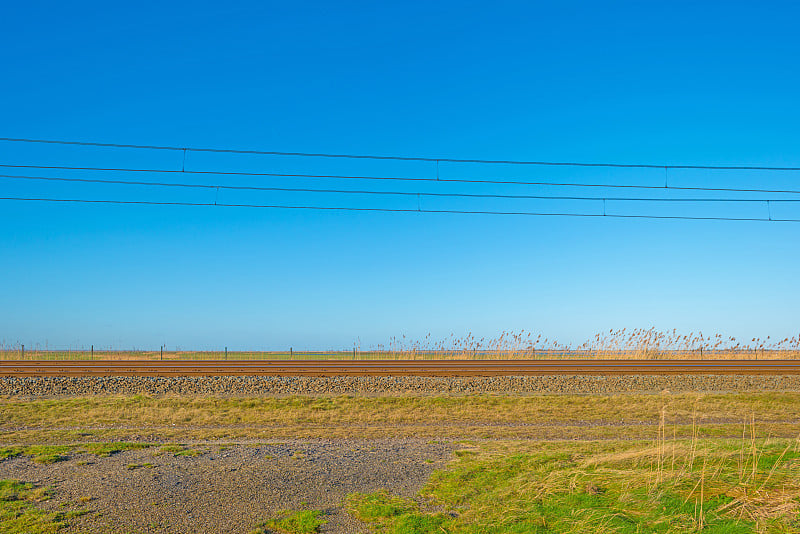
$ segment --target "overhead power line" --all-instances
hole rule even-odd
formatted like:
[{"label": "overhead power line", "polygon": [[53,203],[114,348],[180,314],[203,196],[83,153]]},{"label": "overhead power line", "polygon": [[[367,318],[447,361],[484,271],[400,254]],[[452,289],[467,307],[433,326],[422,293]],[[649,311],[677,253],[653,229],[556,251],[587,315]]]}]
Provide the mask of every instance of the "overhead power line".
[{"label": "overhead power line", "polygon": [[521,195],[478,193],[451,193],[395,191],[355,190],[303,188],[248,186],[236,186],[217,184],[200,184],[97,179],[54,177],[0,174],[0,178],[11,179],[118,185],[184,188],[192,188],[210,190],[243,190],[281,192],[376,195],[393,196],[460,198],[530,199],[541,200],[609,201],[644,202],[693,202],[738,203],[793,202],[800,202],[800,198],[783,199],[773,198],[670,198],[648,197],[614,197],[608,196],[602,197],[543,195]]},{"label": "overhead power line", "polygon": [[117,167],[91,167],[13,164],[0,164],[0,168],[24,168],[28,169],[108,172],[183,174],[259,177],[271,177],[325,179],[427,182],[477,184],[546,186],[604,188],[660,190],[755,193],[792,194],[800,194],[800,190],[790,189],[739,188],[660,185],[591,183],[540,181],[524,181],[510,180],[435,178],[390,176],[348,175],[290,173],[279,173],[224,171],[166,169],[131,168]]},{"label": "overhead power line", "polygon": [[255,208],[336,211],[411,213],[463,214],[486,215],[546,216],[567,217],[612,218],[645,219],[729,221],[760,222],[800,222],[800,219],[716,217],[655,215],[621,214],[606,214],[516,211],[458,210],[440,209],[436,210],[426,209],[378,208],[374,207],[322,206],[215,203],[175,202],[93,199],[36,198],[18,197],[0,197],[0,200],[70,203],[175,206]]},{"label": "overhead power line", "polygon": [[[422,182],[498,185],[567,187],[663,191],[745,193],[800,195],[800,189],[782,189],[689,186],[670,185],[666,178],[670,169],[787,171],[800,171],[800,167],[786,167],[743,165],[669,165],[591,162],[495,160],[324,153],[314,153],[126,144],[4,137],[0,141],[130,149],[178,151],[184,153],[180,169],[127,168],[51,165],[0,164],[4,168],[130,173],[153,173],[214,176],[269,177],[277,178]],[[602,213],[581,213],[444,209],[423,209],[417,202],[417,209],[343,206],[312,206],[300,201],[300,205],[226,203],[167,201],[29,197],[0,197],[0,200],[66,203],[145,205],[166,206],[206,206],[375,212],[545,216],[736,221],[800,222],[800,219],[773,218],[770,206],[773,202],[800,202],[800,198],[679,198],[520,194],[412,191],[305,187],[254,186],[219,183],[215,184],[59,176],[38,176],[3,174],[0,178],[129,186],[260,191],[323,194],[402,196],[409,197],[551,200],[582,201],[603,201]],[[196,170],[185,170],[186,152],[200,152],[324,158],[436,162],[436,177],[352,175]],[[484,178],[440,178],[439,163],[492,164],[659,169],[665,170],[663,185],[545,181]],[[768,217],[747,217],[629,214],[607,213],[606,201],[633,202],[766,203]]]},{"label": "overhead power line", "polygon": [[296,152],[253,150],[219,148],[187,147],[159,145],[146,145],[77,141],[25,138],[0,137],[0,141],[11,142],[116,148],[192,152],[222,153],[279,156],[379,160],[404,161],[415,161],[437,163],[494,164],[549,166],[632,168],[665,169],[732,170],[785,171],[800,171],[800,167],[788,167],[745,165],[680,165],[592,162],[501,160],[475,159],[465,159],[437,157],[391,156],[380,155]]}]

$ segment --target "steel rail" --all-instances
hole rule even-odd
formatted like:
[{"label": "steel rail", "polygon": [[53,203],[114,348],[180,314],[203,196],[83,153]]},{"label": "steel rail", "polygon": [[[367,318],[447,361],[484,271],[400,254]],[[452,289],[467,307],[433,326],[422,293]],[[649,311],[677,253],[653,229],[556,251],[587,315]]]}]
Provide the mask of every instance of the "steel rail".
[{"label": "steel rail", "polygon": [[0,361],[0,377],[97,377],[120,376],[155,377],[226,376],[302,376],[315,377],[338,376],[527,376],[560,375],[800,375],[800,360],[553,360],[546,360],[351,360],[347,361],[315,360],[272,360],[134,361],[130,360],[108,361]]}]

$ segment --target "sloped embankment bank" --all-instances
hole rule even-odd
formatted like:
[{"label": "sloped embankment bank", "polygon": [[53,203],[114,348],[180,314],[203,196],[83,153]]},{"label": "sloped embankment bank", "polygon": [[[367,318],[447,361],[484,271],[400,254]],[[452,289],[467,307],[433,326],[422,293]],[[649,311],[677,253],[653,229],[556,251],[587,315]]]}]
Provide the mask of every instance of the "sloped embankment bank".
[{"label": "sloped embankment bank", "polygon": [[147,395],[178,394],[227,396],[337,394],[464,394],[487,393],[544,394],[594,394],[679,392],[800,391],[800,375],[667,375],[593,376],[558,376],[449,377],[368,377],[281,377],[259,376],[209,377],[28,377],[22,378],[0,377],[0,395],[26,397],[59,396],[78,396],[102,394],[143,394]]}]

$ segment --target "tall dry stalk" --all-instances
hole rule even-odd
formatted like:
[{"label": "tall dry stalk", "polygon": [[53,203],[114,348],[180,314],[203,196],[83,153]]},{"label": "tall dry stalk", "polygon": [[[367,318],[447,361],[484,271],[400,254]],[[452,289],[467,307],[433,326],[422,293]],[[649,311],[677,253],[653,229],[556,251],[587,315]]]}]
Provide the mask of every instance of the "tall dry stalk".
[{"label": "tall dry stalk", "polygon": [[692,419],[692,431],[690,452],[689,461],[689,472],[693,471],[693,467],[696,453],[697,443],[697,423],[696,425],[697,417],[697,405],[695,404],[693,408]]},{"label": "tall dry stalk", "polygon": [[700,483],[700,501],[699,508],[700,506],[699,521],[699,530],[703,530],[704,516],[703,512],[704,498],[704,489],[706,466],[707,458],[704,457],[703,467],[702,469]]},{"label": "tall dry stalk", "polygon": [[747,419],[744,419],[743,424],[743,429],[738,463],[738,467],[739,483],[741,484],[744,478],[745,461],[745,447],[746,439],[747,423]]},{"label": "tall dry stalk", "polygon": [[757,468],[757,450],[756,445],[755,422],[755,413],[753,412],[751,416],[751,441],[752,463],[752,480],[755,481]]}]

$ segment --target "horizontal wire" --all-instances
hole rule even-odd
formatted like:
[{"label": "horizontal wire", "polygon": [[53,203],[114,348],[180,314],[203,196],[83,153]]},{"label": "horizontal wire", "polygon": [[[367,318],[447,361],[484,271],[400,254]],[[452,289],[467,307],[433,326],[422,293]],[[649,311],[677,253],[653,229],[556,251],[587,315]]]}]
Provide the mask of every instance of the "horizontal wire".
[{"label": "horizontal wire", "polygon": [[11,164],[0,164],[0,168],[25,168],[30,169],[53,170],[114,172],[127,172],[232,176],[274,177],[297,178],[364,180],[410,181],[421,182],[432,182],[505,185],[523,185],[575,187],[610,188],[662,190],[757,193],[790,194],[800,194],[800,190],[790,190],[747,188],[731,188],[688,186],[625,184],[612,184],[530,181],[526,181],[479,179],[475,180],[467,179],[453,179],[375,176],[359,175],[338,175],[252,172],[165,169],[57,166]]},{"label": "horizontal wire", "polygon": [[31,180],[90,183],[117,185],[153,186],[164,187],[237,190],[339,194],[353,194],[443,197],[522,199],[555,200],[599,201],[676,202],[714,202],[718,203],[733,202],[753,203],[774,202],[800,202],[800,198],[784,199],[768,199],[706,198],[609,197],[558,196],[546,195],[523,195],[452,193],[418,192],[395,191],[353,190],[298,188],[196,184],[161,182],[154,182],[55,177],[0,174],[0,178]]},{"label": "horizontal wire", "polygon": [[466,159],[431,157],[390,156],[355,154],[317,153],[209,148],[127,144],[43,139],[0,137],[0,141],[30,143],[135,149],[202,152],[303,157],[381,160],[435,162],[482,164],[493,164],[559,166],[629,168],[674,169],[729,170],[792,171],[800,171],[800,167],[786,167],[739,165],[734,166],[718,165],[675,165],[653,164],[634,164],[591,162],[568,162],[546,161]]},{"label": "horizontal wire", "polygon": [[112,204],[171,206],[259,208],[340,211],[411,213],[466,214],[487,215],[553,216],[564,217],[623,218],[682,220],[736,221],[757,222],[800,222],[800,219],[752,218],[679,216],[640,215],[634,214],[606,214],[506,211],[490,211],[407,209],[362,207],[330,206],[284,205],[249,204],[175,202],[145,201],[107,200],[75,199],[7,197],[0,197],[0,200],[17,201],[28,201],[70,203]]}]

